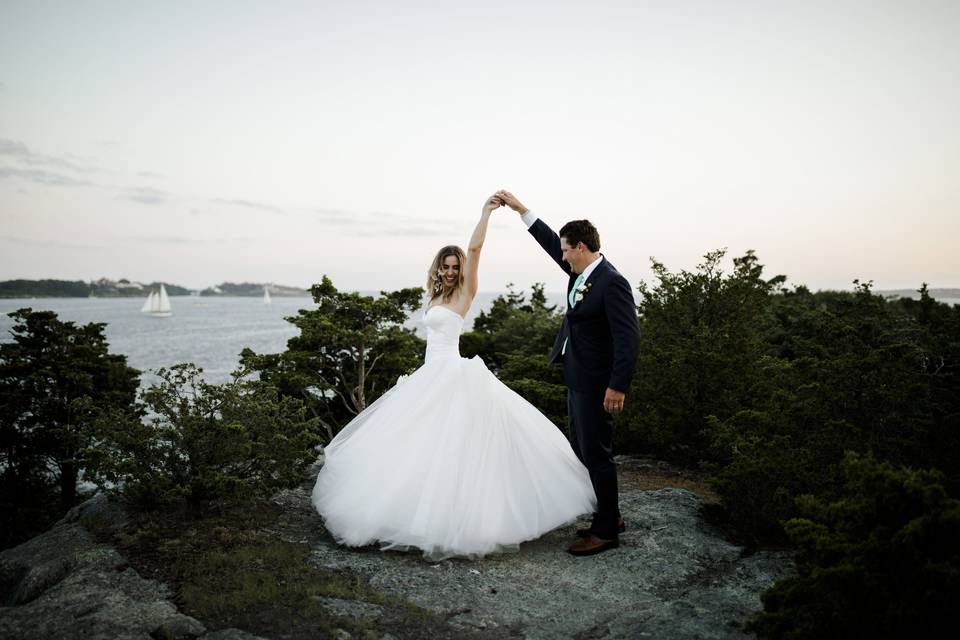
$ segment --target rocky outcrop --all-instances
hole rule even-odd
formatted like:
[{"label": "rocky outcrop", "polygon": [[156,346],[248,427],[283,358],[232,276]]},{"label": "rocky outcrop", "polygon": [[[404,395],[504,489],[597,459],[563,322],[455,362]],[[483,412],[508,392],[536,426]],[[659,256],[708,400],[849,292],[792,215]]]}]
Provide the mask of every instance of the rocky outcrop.
[{"label": "rocky outcrop", "polygon": [[[686,489],[641,490],[628,474],[621,474],[621,509],[628,527],[619,548],[583,559],[571,556],[564,550],[575,540],[574,530],[586,523],[575,523],[520,546],[520,551],[472,561],[454,559],[431,564],[414,552],[382,552],[375,548],[353,549],[338,547],[324,530],[308,499],[312,481],[296,490],[281,493],[273,499],[284,505],[285,517],[277,523],[274,534],[312,546],[312,560],[320,567],[350,570],[364,575],[376,588],[447,616],[450,624],[467,629],[503,629],[526,638],[643,638],[677,639],[746,638],[740,623],[761,607],[760,594],[793,567],[788,552],[750,552],[727,541],[701,518],[702,497]],[[621,467],[636,467],[639,461],[621,457]]]},{"label": "rocky outcrop", "polygon": [[209,634],[203,624],[191,617],[179,613],[171,601],[172,594],[164,584],[142,578],[112,547],[96,542],[80,521],[92,517],[108,526],[123,526],[124,513],[100,494],[72,510],[49,531],[19,546],[0,552],[0,638],[74,639],[119,638],[151,640],[204,637],[225,640],[250,640],[256,637],[233,628]]},{"label": "rocky outcrop", "polygon": [[[744,638],[739,624],[761,606],[759,594],[791,569],[789,555],[783,552],[749,552],[727,541],[700,516],[702,499],[688,489],[642,490],[629,473],[622,474],[621,506],[628,528],[618,549],[588,558],[574,558],[565,552],[578,522],[520,546],[520,551],[472,561],[454,559],[432,564],[414,552],[382,552],[374,548],[350,549],[337,546],[324,529],[309,500],[316,467],[302,486],[273,497],[284,513],[269,532],[287,540],[309,545],[315,565],[363,575],[375,588],[445,616],[452,627],[495,637],[556,638]],[[96,542],[80,522],[98,521],[99,526],[122,527],[124,513],[101,495],[76,508],[48,532],[20,546],[0,552],[0,638],[203,638],[250,640],[256,637],[235,629],[208,632],[202,623],[175,610],[168,587],[138,575],[112,547]],[[324,597],[321,604],[333,615],[374,622],[385,613],[379,605]],[[621,468],[628,469],[636,461],[621,459]]]}]

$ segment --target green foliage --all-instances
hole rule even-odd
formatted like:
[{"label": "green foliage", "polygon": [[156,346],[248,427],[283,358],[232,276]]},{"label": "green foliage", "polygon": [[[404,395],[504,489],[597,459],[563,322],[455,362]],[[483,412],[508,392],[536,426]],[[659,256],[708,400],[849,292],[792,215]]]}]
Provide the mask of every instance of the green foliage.
[{"label": "green foliage", "polygon": [[804,517],[790,520],[785,526],[797,549],[797,574],[781,580],[763,596],[765,611],[754,618],[747,628],[761,638],[791,639],[943,637],[939,634],[953,627],[955,605],[960,599],[960,501],[947,496],[940,472],[912,471],[849,453],[843,465],[845,484],[842,499],[829,503],[808,495],[799,501]]},{"label": "green foliage", "polygon": [[382,293],[377,297],[338,291],[325,275],[322,282],[313,286],[311,292],[318,308],[299,311],[298,315],[286,319],[299,328],[300,334],[288,340],[287,351],[280,354],[259,355],[246,348],[241,355],[241,362],[259,373],[261,378],[277,387],[282,395],[302,400],[312,415],[319,418],[329,441],[351,419],[395,384],[399,375],[409,373],[422,363],[425,344],[413,331],[402,326],[408,314],[421,306],[422,289],[412,288]]},{"label": "green foliage", "polygon": [[[714,486],[747,541],[780,541],[785,533],[779,523],[797,513],[792,498],[807,492],[830,500],[843,494],[840,465],[846,451],[869,452],[883,460],[919,468],[931,466],[941,469],[954,487],[960,474],[960,431],[957,420],[959,391],[956,374],[957,315],[941,304],[942,324],[926,329],[906,307],[871,294],[869,284],[859,284],[853,293],[824,292],[813,295],[803,287],[771,297],[766,332],[767,354],[760,364],[762,392],[731,417],[713,419],[707,432],[712,441],[702,457],[710,462]],[[935,369],[928,365],[932,362],[942,363]]]},{"label": "green foliage", "polygon": [[721,273],[722,250],[708,254],[695,272],[672,273],[655,261],[656,287],[640,284],[641,354],[624,413],[618,421],[619,449],[641,451],[682,462],[706,465],[725,514],[747,543],[783,543],[786,537],[781,522],[796,515],[795,497],[808,493],[832,500],[843,494],[840,465],[846,451],[870,452],[883,460],[918,467],[934,466],[946,473],[950,487],[960,482],[960,414],[957,366],[960,349],[960,308],[935,303],[923,286],[920,300],[888,301],[870,291],[871,284],[856,282],[854,292],[811,292],[804,287],[782,288],[782,275],[766,281],[752,251],[734,261],[731,273]]},{"label": "green foliage", "polygon": [[542,282],[532,285],[529,304],[524,294],[513,291],[513,284],[508,285],[508,293],[497,297],[492,303],[490,310],[481,312],[475,320],[472,331],[461,336],[461,354],[466,357],[480,356],[488,368],[496,374],[500,380],[535,406],[559,427],[566,426],[566,394],[561,367],[548,365],[547,361],[562,319],[554,304],[548,306]]},{"label": "green foliage", "polygon": [[508,284],[508,293],[494,299],[489,310],[480,312],[474,322],[472,331],[464,336],[476,341],[476,351],[468,355],[479,355],[492,370],[498,373],[503,366],[506,357],[519,354],[548,356],[562,319],[562,313],[557,311],[556,306],[547,304],[543,283],[535,283],[531,289],[530,300],[527,304],[525,294],[514,291],[513,284]]},{"label": "green foliage", "polygon": [[638,308],[641,320],[640,357],[620,423],[626,427],[617,433],[621,448],[657,452],[670,458],[688,463],[700,461],[708,445],[707,420],[711,415],[726,419],[742,409],[754,406],[763,391],[762,363],[766,354],[763,333],[765,314],[771,292],[785,277],[763,280],[761,267],[752,251],[734,261],[733,273],[726,275],[721,271],[721,261],[726,251],[718,250],[707,254],[695,272],[670,273],[662,263],[654,261],[652,268],[658,280],[656,288],[641,282],[638,288],[643,297]]},{"label": "green foliage", "polygon": [[[85,453],[93,437],[93,426],[102,410],[131,410],[135,400],[140,372],[127,366],[125,357],[110,353],[103,333],[104,323],[92,323],[81,326],[59,320],[54,312],[25,308],[9,314],[15,321],[11,342],[0,344],[0,511],[4,520],[0,540],[4,547],[35,532],[76,503],[78,478],[89,463]],[[59,495],[56,506],[49,504],[55,486]]]},{"label": "green foliage", "polygon": [[870,292],[870,285],[856,282],[857,287],[852,294],[825,293],[814,296],[802,289],[779,300],[776,309],[778,339],[772,341],[775,353],[793,363],[796,376],[794,388],[804,395],[808,405],[816,400],[819,404],[806,419],[842,421],[850,425],[852,430],[847,448],[871,448],[879,455],[923,464],[923,444],[916,439],[916,428],[929,419],[927,398],[928,382],[919,365],[925,354],[919,325],[899,307]]},{"label": "green foliage", "polygon": [[[768,596],[767,611],[753,626],[765,638],[913,637],[941,620],[950,598],[957,600],[957,504],[954,498],[960,491],[960,307],[937,303],[922,285],[919,299],[886,300],[871,291],[871,283],[854,282],[854,292],[812,292],[802,286],[786,289],[783,276],[766,279],[753,251],[734,259],[731,272],[720,269],[724,251],[710,252],[694,272],[673,273],[655,261],[656,285],[640,284],[641,350],[625,413],[617,418],[617,448],[704,466],[721,501],[716,511],[746,544],[798,544],[798,576],[776,586]],[[565,415],[559,370],[543,366],[561,317],[532,306],[513,290],[497,299],[460,343],[466,356],[478,352],[499,376],[561,425]],[[930,472],[893,471],[900,466],[937,469]],[[866,462],[849,453],[871,456]]]},{"label": "green foliage", "polygon": [[[919,299],[886,300],[856,280],[854,292],[811,292],[804,286],[783,287],[784,276],[767,279],[753,251],[735,259],[728,274],[720,268],[725,251],[714,251],[694,271],[673,273],[654,261],[655,285],[640,284],[641,351],[624,413],[617,418],[617,448],[706,467],[723,515],[745,543],[793,543],[798,547],[797,575],[777,584],[765,598],[766,611],[750,627],[764,638],[910,636],[929,630],[958,595],[957,539],[960,483],[960,307],[937,303],[922,285]],[[287,319],[300,329],[283,354],[242,353],[242,363],[260,376],[255,382],[239,375],[228,385],[206,385],[188,364],[161,372],[162,382],[144,393],[142,407],[130,404],[137,373],[106,351],[101,324],[78,329],[38,314],[21,317],[16,342],[0,346],[0,439],[5,517],[29,521],[31,503],[18,511],[9,498],[20,491],[41,501],[52,491],[51,476],[76,486],[76,470],[86,467],[88,477],[142,505],[184,501],[196,507],[207,501],[261,496],[298,483],[321,432],[327,439],[423,360],[424,343],[402,324],[420,304],[420,289],[405,289],[375,297],[339,292],[327,277],[311,290],[318,307]],[[537,284],[528,298],[509,287],[460,339],[463,356],[479,355],[496,375],[561,427],[567,422],[562,369],[545,364],[562,319]],[[238,603],[263,585],[243,585]]]},{"label": "green foliage", "polygon": [[916,358],[912,365],[916,376],[913,386],[915,394],[911,404],[911,427],[904,431],[905,438],[915,443],[911,448],[913,459],[920,465],[922,461],[947,472],[953,486],[960,489],[960,305],[951,306],[937,302],[930,296],[925,282],[919,290],[920,300],[900,299],[892,304],[915,322],[918,331],[913,335],[919,348],[911,354]]},{"label": "green foliage", "polygon": [[87,454],[91,461],[89,477],[106,491],[123,495],[131,504],[143,508],[184,501],[194,511],[207,501],[231,501],[267,495],[302,483],[304,470],[315,458],[319,435],[319,420],[307,418],[305,406],[294,398],[280,397],[274,386],[260,380],[245,379],[243,371],[235,372],[231,381],[221,385],[208,384],[200,378],[200,370],[188,363],[157,371],[160,382],[144,391],[141,397],[150,419],[145,423],[137,413],[114,413],[99,420],[98,440]]}]

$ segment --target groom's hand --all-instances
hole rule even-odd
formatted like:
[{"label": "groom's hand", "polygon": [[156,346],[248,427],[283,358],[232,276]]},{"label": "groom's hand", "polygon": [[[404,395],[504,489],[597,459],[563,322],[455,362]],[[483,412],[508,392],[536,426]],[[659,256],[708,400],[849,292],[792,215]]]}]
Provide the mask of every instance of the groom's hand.
[{"label": "groom's hand", "polygon": [[618,414],[623,410],[625,398],[625,393],[609,388],[607,388],[605,393],[604,402],[604,409],[611,414]]},{"label": "groom's hand", "polygon": [[509,207],[522,215],[529,211],[513,194],[505,190],[500,190],[494,195],[499,198],[503,204]]}]

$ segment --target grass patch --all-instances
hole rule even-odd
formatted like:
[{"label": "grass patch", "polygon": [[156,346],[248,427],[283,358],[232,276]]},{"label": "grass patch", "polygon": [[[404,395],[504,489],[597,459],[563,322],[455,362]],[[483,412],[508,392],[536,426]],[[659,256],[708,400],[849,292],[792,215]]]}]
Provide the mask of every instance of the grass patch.
[{"label": "grass patch", "polygon": [[620,467],[618,471],[618,480],[624,484],[646,491],[653,491],[665,488],[679,488],[688,490],[698,495],[703,501],[705,505],[719,504],[720,500],[715,491],[709,486],[702,473],[690,470],[655,470]]},{"label": "grass patch", "polygon": [[[386,631],[400,638],[456,638],[474,635],[446,625],[444,617],[373,589],[361,576],[347,571],[326,570],[311,565],[309,547],[274,538],[262,529],[280,516],[279,508],[266,502],[207,513],[199,518],[190,518],[178,511],[151,512],[134,516],[126,527],[113,533],[91,521],[92,532],[117,548],[141,575],[164,582],[174,590],[177,609],[202,621],[209,630],[235,627],[270,638],[307,638],[330,637],[338,627],[354,635],[378,637]],[[384,614],[373,620],[332,615],[323,605],[323,597],[381,606]]]},{"label": "grass patch", "polygon": [[98,540],[104,540],[109,538],[115,527],[109,517],[99,513],[88,513],[81,514],[78,522]]}]

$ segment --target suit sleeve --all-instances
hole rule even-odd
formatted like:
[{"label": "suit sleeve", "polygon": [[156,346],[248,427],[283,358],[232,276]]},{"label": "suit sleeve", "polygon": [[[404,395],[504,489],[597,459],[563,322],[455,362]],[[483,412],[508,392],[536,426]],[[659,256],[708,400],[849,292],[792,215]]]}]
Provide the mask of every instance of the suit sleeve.
[{"label": "suit sleeve", "polygon": [[640,335],[639,324],[634,301],[628,281],[618,273],[608,286],[604,296],[605,310],[614,345],[614,360],[608,388],[627,393],[636,366],[639,353],[639,341]]},{"label": "suit sleeve", "polygon": [[547,253],[569,277],[571,273],[570,265],[563,261],[563,255],[560,245],[560,237],[544,222],[538,218],[528,230]]}]

